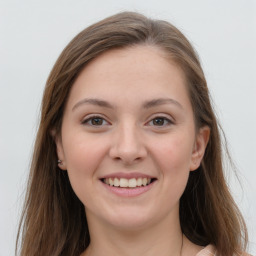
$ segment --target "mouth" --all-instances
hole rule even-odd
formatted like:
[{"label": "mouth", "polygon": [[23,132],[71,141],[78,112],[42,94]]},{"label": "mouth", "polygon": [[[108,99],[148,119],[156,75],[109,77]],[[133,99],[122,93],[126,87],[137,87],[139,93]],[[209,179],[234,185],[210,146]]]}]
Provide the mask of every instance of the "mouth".
[{"label": "mouth", "polygon": [[113,187],[133,189],[141,187],[145,187],[151,184],[157,180],[156,178],[147,178],[143,177],[126,179],[127,178],[110,177],[112,178],[104,178],[100,179],[103,183],[111,187]]}]

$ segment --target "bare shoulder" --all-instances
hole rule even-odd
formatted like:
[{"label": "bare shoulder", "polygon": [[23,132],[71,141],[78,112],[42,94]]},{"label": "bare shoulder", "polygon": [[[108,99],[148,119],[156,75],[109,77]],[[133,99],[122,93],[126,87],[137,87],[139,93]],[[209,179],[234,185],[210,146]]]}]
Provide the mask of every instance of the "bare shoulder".
[{"label": "bare shoulder", "polygon": [[200,256],[202,251],[205,248],[201,246],[199,246],[193,243],[184,235],[183,238],[183,246],[182,255],[187,256],[193,255]]}]

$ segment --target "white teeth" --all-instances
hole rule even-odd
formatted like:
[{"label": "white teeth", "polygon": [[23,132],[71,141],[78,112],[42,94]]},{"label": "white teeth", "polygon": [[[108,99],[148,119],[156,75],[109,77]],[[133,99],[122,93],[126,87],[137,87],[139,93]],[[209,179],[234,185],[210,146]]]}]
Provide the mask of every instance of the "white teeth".
[{"label": "white teeth", "polygon": [[110,186],[114,186],[114,180],[111,178],[105,180],[109,180],[109,182],[105,184],[107,184],[109,183]]},{"label": "white teeth", "polygon": [[112,186],[125,188],[130,187],[128,188],[133,188],[137,187],[146,186],[151,183],[151,179],[149,178],[133,178],[129,179],[123,178],[106,178],[102,181],[104,181],[104,183],[109,185]]},{"label": "white teeth", "polygon": [[137,182],[135,178],[131,178],[133,179],[129,179],[129,187],[136,187],[137,186]]},{"label": "white teeth", "polygon": [[129,185],[129,183],[127,179],[121,178],[120,181],[120,187],[128,187]]},{"label": "white teeth", "polygon": [[141,186],[142,184],[142,178],[138,178],[140,179],[137,179],[137,186]]},{"label": "white teeth", "polygon": [[114,186],[117,187],[121,184],[120,183],[119,179],[115,178],[114,179]]}]

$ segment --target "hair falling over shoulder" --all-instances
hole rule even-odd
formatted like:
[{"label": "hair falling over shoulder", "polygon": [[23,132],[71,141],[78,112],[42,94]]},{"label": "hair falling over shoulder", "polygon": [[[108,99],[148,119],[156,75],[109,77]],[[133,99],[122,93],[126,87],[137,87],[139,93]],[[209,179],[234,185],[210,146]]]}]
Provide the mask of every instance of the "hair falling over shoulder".
[{"label": "hair falling over shoulder", "polygon": [[40,124],[35,143],[24,207],[22,214],[16,245],[16,255],[25,256],[43,256],[47,255],[56,256],[79,256],[89,245],[90,239],[84,207],[75,194],[72,189],[66,172],[62,171],[58,168],[56,148],[54,137],[60,133],[64,108],[72,85],[82,69],[93,59],[102,53],[114,48],[123,48],[141,44],[147,44],[160,48],[166,53],[166,57],[175,62],[183,70],[186,77],[189,95],[193,109],[197,128],[208,126],[211,131],[210,137],[203,160],[197,171],[191,172],[187,186],[180,200],[180,218],[182,231],[193,243],[204,246],[208,244],[215,245],[219,255],[227,256],[238,255],[245,250],[247,243],[247,232],[244,220],[231,195],[223,174],[222,145],[219,133],[220,129],[211,105],[209,94],[205,77],[196,53],[192,46],[181,32],[171,24],[165,21],[150,19],[140,14],[131,12],[123,12],[105,19],[85,29],[74,38],[63,51],[54,66],[47,81],[42,103]]}]

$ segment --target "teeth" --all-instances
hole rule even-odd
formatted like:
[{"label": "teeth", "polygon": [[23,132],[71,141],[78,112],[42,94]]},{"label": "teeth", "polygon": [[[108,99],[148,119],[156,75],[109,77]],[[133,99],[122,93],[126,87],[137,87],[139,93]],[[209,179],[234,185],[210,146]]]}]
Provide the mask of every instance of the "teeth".
[{"label": "teeth", "polygon": [[137,182],[135,178],[131,179],[129,179],[129,187],[136,187],[137,186]]},{"label": "teeth", "polygon": [[141,186],[142,184],[142,178],[138,178],[137,181],[137,186]]},{"label": "teeth", "polygon": [[146,186],[151,183],[151,179],[149,178],[134,178],[130,179],[120,178],[106,178],[102,181],[104,181],[104,183],[109,185],[112,186],[125,188],[130,187],[128,188],[133,188],[137,187]]},{"label": "teeth", "polygon": [[111,178],[105,180],[109,180],[109,182],[105,183],[108,184],[109,183],[110,186],[114,186],[114,180]]},{"label": "teeth", "polygon": [[121,184],[120,183],[119,179],[115,178],[114,179],[114,186],[117,187]]},{"label": "teeth", "polygon": [[128,187],[129,185],[129,181],[127,179],[121,178],[120,181],[120,187]]}]

